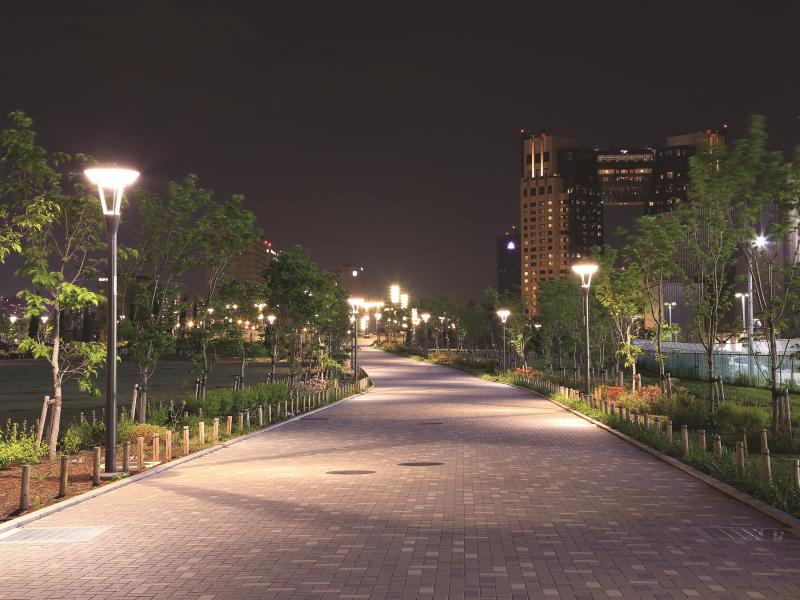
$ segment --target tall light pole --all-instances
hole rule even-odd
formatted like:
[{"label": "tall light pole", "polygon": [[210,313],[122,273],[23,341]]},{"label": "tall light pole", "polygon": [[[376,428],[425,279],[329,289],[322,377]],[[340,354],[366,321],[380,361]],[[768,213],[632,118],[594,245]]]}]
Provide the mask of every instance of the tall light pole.
[{"label": "tall light pole", "polygon": [[598,271],[598,264],[588,263],[577,263],[572,266],[573,272],[579,275],[581,279],[581,285],[583,292],[585,339],[585,375],[586,379],[585,388],[585,394],[591,395],[591,378],[590,355],[589,318],[589,293],[592,275]]},{"label": "tall light pole", "polygon": [[353,326],[352,329],[353,333],[352,342],[352,353],[351,364],[355,379],[358,380],[357,365],[357,349],[358,319],[358,313],[360,306],[364,304],[364,298],[352,297],[347,300],[352,310],[352,322]]},{"label": "tall light pole", "polygon": [[736,292],[735,295],[736,298],[741,299],[741,310],[743,330],[747,331],[748,327],[747,326],[746,310],[747,298],[749,298],[749,294],[747,293]]},{"label": "tall light pole", "polygon": [[424,324],[424,348],[426,357],[427,357],[428,345],[428,322],[431,317],[430,313],[425,312],[421,314],[421,318]]},{"label": "tall light pole", "polygon": [[674,302],[665,302],[664,304],[668,310],[668,322],[670,330],[670,341],[674,341],[674,333],[672,329],[672,309],[678,303]]},{"label": "tall light pole", "polygon": [[502,347],[502,369],[504,373],[506,370],[506,323],[508,318],[511,314],[509,310],[505,309],[497,309],[497,314],[500,319],[502,323],[502,336],[503,340]]},{"label": "tall light pole", "polygon": [[[754,339],[753,292],[753,278],[752,271],[755,265],[748,265],[747,292],[748,301],[747,320],[746,327],[747,331],[748,351],[748,382],[752,385],[753,375],[753,349]],[[758,260],[758,252],[766,247],[769,239],[763,235],[758,235],[752,240],[753,254],[753,261]]]},{"label": "tall light pole", "polygon": [[[116,473],[116,436],[117,432],[116,395],[117,289],[117,234],[121,211],[121,201],[125,187],[133,183],[140,176],[137,171],[115,167],[98,167],[85,170],[85,175],[90,182],[98,187],[99,197],[105,220],[108,235],[107,256],[108,266],[107,289],[107,307],[106,406],[106,424],[105,472]],[[113,195],[109,202],[106,198],[104,190],[112,190]]]}]

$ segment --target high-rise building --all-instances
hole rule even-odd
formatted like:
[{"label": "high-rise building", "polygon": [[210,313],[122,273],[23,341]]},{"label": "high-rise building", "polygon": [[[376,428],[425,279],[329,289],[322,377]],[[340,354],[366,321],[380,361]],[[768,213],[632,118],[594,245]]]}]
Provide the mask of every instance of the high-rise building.
[{"label": "high-rise building", "polygon": [[512,226],[510,230],[496,237],[497,273],[497,285],[498,292],[503,293],[519,294],[521,290],[520,284],[521,262],[520,234],[516,226]]},{"label": "high-rise building", "polygon": [[264,272],[272,261],[279,254],[272,248],[272,244],[268,239],[254,241],[250,249],[235,254],[231,258],[228,274],[232,277],[241,281],[255,282],[262,282]]},{"label": "high-rise building", "polygon": [[533,306],[539,284],[551,278],[566,275],[572,263],[584,256],[592,246],[602,244],[602,213],[593,151],[583,148],[574,140],[542,134],[528,134],[522,133],[522,160],[520,193],[522,250],[520,267],[522,292]]}]

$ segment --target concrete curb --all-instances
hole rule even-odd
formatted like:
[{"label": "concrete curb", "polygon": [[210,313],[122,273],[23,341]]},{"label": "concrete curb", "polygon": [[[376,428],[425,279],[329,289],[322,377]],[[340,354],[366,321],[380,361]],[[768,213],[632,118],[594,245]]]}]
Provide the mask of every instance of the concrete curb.
[{"label": "concrete curb", "polygon": [[800,539],[800,519],[799,519],[707,474],[700,471],[683,462],[637,440],[547,396],[523,386],[501,382],[496,382],[525,391],[544,399],[608,432],[656,458],[667,463],[728,496],[756,510],[787,527],[792,534]]},{"label": "concrete curb", "polygon": [[65,500],[10,520],[0,523],[0,534],[2,534],[41,519],[47,516],[134,483],[191,461],[208,455],[249,439],[269,432],[277,428],[299,420],[307,416],[327,409],[354,398],[370,392],[373,388],[374,384],[366,390],[341,399],[337,401],[305,413],[298,414],[290,419],[273,424],[216,445],[143,471],[133,475],[69,498]]}]

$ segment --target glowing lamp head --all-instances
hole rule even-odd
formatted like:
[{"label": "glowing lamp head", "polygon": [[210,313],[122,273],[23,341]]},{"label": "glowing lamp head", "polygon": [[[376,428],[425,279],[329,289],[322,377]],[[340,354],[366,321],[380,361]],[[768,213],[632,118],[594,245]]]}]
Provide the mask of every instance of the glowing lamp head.
[{"label": "glowing lamp head", "polygon": [[382,314],[378,312],[376,312],[374,316],[374,317],[376,321],[380,321],[382,317]]},{"label": "glowing lamp head", "polygon": [[768,240],[766,236],[762,235],[757,235],[752,243],[753,246],[760,249],[766,247]]},{"label": "glowing lamp head", "polygon": [[363,298],[355,297],[349,297],[348,302],[353,309],[353,310],[357,310],[360,307],[366,302]]},{"label": "glowing lamp head", "polygon": [[400,294],[400,307],[404,309],[408,307],[409,301],[409,295],[406,293],[402,293],[404,294]]},{"label": "glowing lamp head", "polygon": [[507,250],[514,250],[516,247],[514,242],[513,241],[509,241],[506,246]]},{"label": "glowing lamp head", "polygon": [[[94,167],[85,170],[84,174],[90,182],[98,187],[102,210],[105,215],[119,215],[120,213],[122,195],[124,188],[133,183],[139,177],[139,172],[130,169],[115,167]],[[104,190],[113,190],[113,198],[110,205],[106,198]]]},{"label": "glowing lamp head", "polygon": [[273,325],[276,319],[276,317],[274,314],[270,314],[266,316],[267,322],[268,320],[269,325]]},{"label": "glowing lamp head", "polygon": [[18,318],[14,315],[11,315],[9,318],[11,324],[15,324]]},{"label": "glowing lamp head", "polygon": [[264,316],[263,314],[259,314],[257,318],[259,321],[263,321],[264,320]]},{"label": "glowing lamp head", "polygon": [[572,271],[581,277],[581,283],[582,287],[586,288],[590,287],[592,277],[598,270],[598,265],[593,263],[577,263],[572,266]]},{"label": "glowing lamp head", "polygon": [[509,310],[505,309],[500,309],[496,311],[498,316],[501,319],[502,323],[506,323],[508,318],[511,314]]},{"label": "glowing lamp head", "polygon": [[400,299],[401,295],[400,286],[396,284],[390,285],[390,299],[391,303],[396,304],[400,303]]},{"label": "glowing lamp head", "polygon": [[45,324],[48,322],[49,318],[48,314],[43,316],[41,316],[41,322]]},{"label": "glowing lamp head", "polygon": [[425,323],[427,323],[431,317],[432,316],[428,313],[422,313],[421,316],[422,321]]}]

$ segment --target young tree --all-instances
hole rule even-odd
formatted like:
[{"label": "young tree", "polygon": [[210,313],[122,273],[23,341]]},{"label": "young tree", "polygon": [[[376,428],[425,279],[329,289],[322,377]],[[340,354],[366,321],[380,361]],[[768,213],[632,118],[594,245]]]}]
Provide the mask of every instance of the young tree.
[{"label": "young tree", "polygon": [[748,174],[740,183],[736,215],[739,232],[739,249],[745,260],[749,278],[752,282],[752,299],[755,315],[761,323],[761,334],[767,345],[768,366],[765,370],[758,362],[758,367],[771,389],[772,401],[772,434],[784,442],[791,442],[791,430],[787,419],[782,425],[778,420],[782,381],[781,370],[790,346],[787,342],[779,343],[779,336],[790,337],[791,318],[800,303],[800,250],[798,234],[798,212],[800,197],[800,148],[796,149],[794,162],[785,162],[782,152],[767,152],[766,147],[766,132],[763,118],[755,117],[751,126],[748,151],[741,156],[744,163],[740,169]]},{"label": "young tree", "polygon": [[655,324],[656,359],[659,366],[659,372],[662,389],[665,389],[665,362],[662,348],[665,326],[665,304],[664,285],[669,280],[683,280],[683,273],[677,260],[678,246],[684,234],[682,224],[671,212],[653,216],[645,216],[638,219],[635,233],[629,235],[624,254],[626,265],[639,277],[639,287],[642,294],[646,311]]},{"label": "young tree", "polygon": [[83,155],[70,156],[63,153],[49,154],[35,142],[32,120],[22,113],[11,113],[12,127],[2,132],[2,178],[0,188],[3,198],[19,215],[28,215],[30,208],[37,216],[34,226],[11,227],[12,247],[21,249],[24,264],[18,272],[30,281],[31,287],[18,293],[26,302],[26,318],[38,324],[42,315],[48,315],[51,325],[51,341],[28,336],[20,345],[20,349],[49,362],[53,388],[52,428],[48,443],[51,457],[55,456],[59,430],[63,387],[68,380],[75,379],[81,390],[97,394],[95,383],[98,368],[105,360],[105,348],[101,343],[64,340],[62,329],[64,310],[81,311],[85,306],[98,304],[100,296],[82,285],[94,266],[93,254],[102,248],[102,216],[97,196],[83,182],[82,170],[89,160]]},{"label": "young tree", "polygon": [[564,356],[572,354],[574,364],[577,368],[577,347],[581,340],[583,317],[580,283],[573,278],[555,278],[541,283],[537,291],[536,319],[541,326],[540,331],[546,356],[552,367],[557,363],[558,369],[564,369]]},{"label": "young tree", "polygon": [[212,201],[211,193],[198,187],[196,175],[188,175],[182,183],[169,182],[166,198],[147,192],[139,193],[134,204],[139,217],[134,236],[134,250],[127,251],[122,262],[121,290],[123,298],[130,298],[132,311],[121,324],[121,338],[128,340],[130,356],[138,368],[139,401],[136,412],[139,423],[146,421],[148,384],[162,355],[174,347],[176,329],[179,325],[181,278],[195,262],[205,230],[204,216]]},{"label": "young tree", "polygon": [[200,234],[197,260],[196,264],[203,270],[205,291],[201,309],[205,312],[200,321],[203,325],[193,329],[196,347],[199,351],[196,357],[196,364],[200,373],[201,393],[205,394],[208,377],[217,355],[213,346],[225,324],[213,315],[220,304],[217,300],[218,286],[234,254],[249,249],[260,234],[255,226],[255,214],[243,208],[244,196],[235,195],[222,202],[214,201],[212,191],[201,191],[209,196],[208,208],[199,222]]},{"label": "young tree", "polygon": [[599,259],[601,266],[592,287],[595,297],[608,313],[616,346],[615,359],[617,371],[620,367],[632,369],[632,375],[636,375],[636,358],[640,352],[639,347],[633,344],[633,328],[636,317],[642,314],[645,302],[645,295],[642,283],[643,279],[636,266],[621,268],[617,266],[617,251],[607,246]]},{"label": "young tree", "polygon": [[704,347],[708,374],[708,395],[709,411],[713,413],[717,404],[714,363],[714,352],[719,340],[721,325],[732,303],[735,284],[734,272],[737,250],[741,245],[742,229],[738,223],[741,206],[755,193],[765,157],[763,120],[754,119],[747,137],[736,142],[730,146],[708,145],[690,160],[690,172],[689,201],[679,206],[678,213],[686,232],[683,248],[686,259],[686,273],[694,301],[695,313],[693,327]]}]

